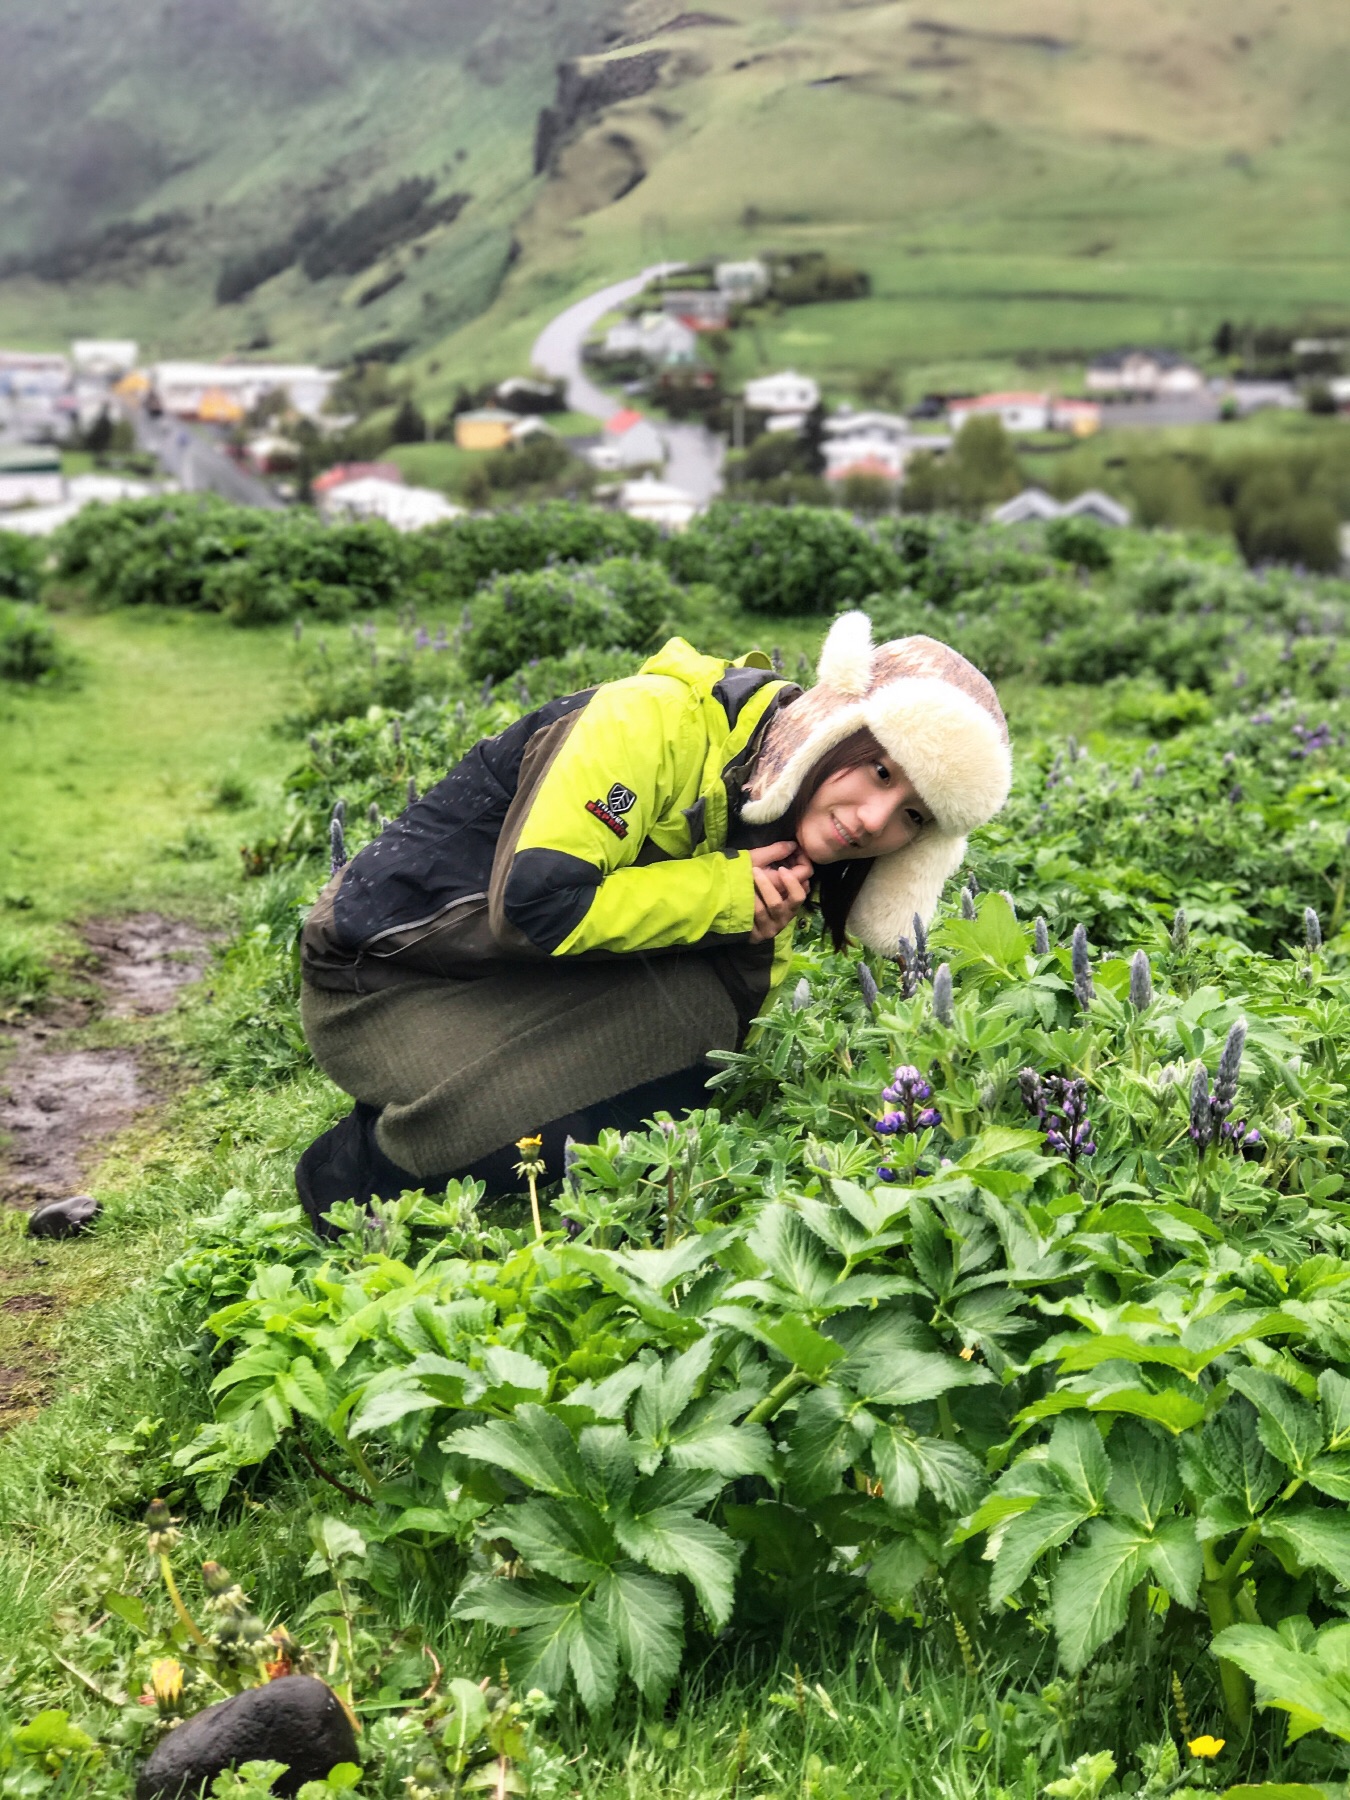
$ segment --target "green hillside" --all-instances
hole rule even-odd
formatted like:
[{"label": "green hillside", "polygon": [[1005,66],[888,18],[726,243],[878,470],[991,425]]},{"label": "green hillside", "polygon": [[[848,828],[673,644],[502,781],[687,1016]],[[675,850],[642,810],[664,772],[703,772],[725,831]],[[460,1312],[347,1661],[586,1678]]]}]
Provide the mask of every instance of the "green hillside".
[{"label": "green hillside", "polygon": [[[1312,0],[939,0],[859,5],[856,0],[719,0],[715,8],[679,11],[677,0],[605,8],[594,0],[416,0],[240,1],[136,10],[129,0],[73,0],[59,21],[35,0],[19,0],[0,32],[0,162],[8,171],[0,250],[26,256],[128,219],[175,222],[57,282],[30,272],[0,282],[0,337],[52,338],[73,329],[135,331],[154,349],[229,349],[266,341],[289,352],[338,356],[374,343],[404,345],[428,391],[524,365],[536,328],[568,298],[657,258],[818,245],[870,272],[871,299],[795,311],[736,349],[746,368],[791,362],[839,380],[888,369],[904,380],[979,358],[994,374],[1042,357],[1143,339],[1199,346],[1222,317],[1295,322],[1344,317],[1350,285],[1350,123],[1339,100],[1350,74],[1350,16]],[[230,306],[212,299],[222,269],[321,219],[330,230],[413,176],[435,185],[365,266],[309,277],[300,259]]]}]

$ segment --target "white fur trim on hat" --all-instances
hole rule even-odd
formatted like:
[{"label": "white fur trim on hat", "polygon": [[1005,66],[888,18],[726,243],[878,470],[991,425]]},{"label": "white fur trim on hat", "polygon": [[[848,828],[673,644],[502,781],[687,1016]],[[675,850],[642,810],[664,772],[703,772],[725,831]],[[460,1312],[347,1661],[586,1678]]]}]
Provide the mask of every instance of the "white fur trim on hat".
[{"label": "white fur trim on hat", "polygon": [[870,951],[895,957],[900,935],[913,936],[913,920],[916,913],[927,924],[933,915],[945,883],[961,864],[966,850],[966,838],[943,835],[930,827],[908,846],[874,862],[848,915],[847,927]]},{"label": "white fur trim on hat", "polygon": [[873,641],[871,620],[861,610],[842,614],[832,625],[823,644],[817,667],[818,679],[848,698],[862,698],[871,686]]},{"label": "white fur trim on hat", "polygon": [[1012,774],[1010,749],[992,715],[973,698],[948,682],[929,677],[901,677],[870,693],[863,702],[864,723],[906,774],[946,836],[962,836],[992,818],[1007,800]]}]

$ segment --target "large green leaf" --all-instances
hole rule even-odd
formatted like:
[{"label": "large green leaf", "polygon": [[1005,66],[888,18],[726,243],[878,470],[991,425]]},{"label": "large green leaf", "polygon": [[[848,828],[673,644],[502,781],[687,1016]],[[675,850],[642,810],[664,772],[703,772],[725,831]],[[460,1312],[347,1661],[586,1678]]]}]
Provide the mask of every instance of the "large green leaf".
[{"label": "large green leaf", "polygon": [[828,1307],[841,1270],[794,1209],[781,1204],[772,1204],[763,1208],[748,1236],[749,1246],[769,1269],[779,1287],[805,1311]]},{"label": "large green leaf", "polygon": [[582,1464],[585,1471],[588,1497],[603,1510],[625,1499],[632,1493],[637,1477],[633,1448],[623,1428],[617,1425],[597,1425],[584,1428],[580,1434],[579,1445]]},{"label": "large green leaf", "polygon": [[922,1484],[915,1435],[901,1424],[879,1425],[871,1439],[870,1450],[874,1474],[881,1483],[886,1504],[896,1511],[903,1512],[912,1508],[918,1500]]},{"label": "large green leaf", "polygon": [[1068,1551],[1060,1560],[1052,1590],[1052,1616],[1061,1657],[1070,1672],[1080,1671],[1094,1653],[1124,1625],[1131,1591],[1146,1572],[1150,1547],[1148,1537],[1132,1526],[1105,1519],[1093,1522],[1087,1542]]},{"label": "large green leaf", "polygon": [[1088,1512],[1098,1511],[1105,1499],[1112,1472],[1111,1464],[1099,1428],[1090,1420],[1074,1414],[1058,1419],[1052,1430],[1045,1456],[1046,1463],[1059,1479],[1066,1494],[1084,1505]]},{"label": "large green leaf", "polygon": [[1325,1369],[1318,1378],[1318,1388],[1322,1411],[1322,1419],[1327,1438],[1327,1447],[1334,1452],[1350,1447],[1350,1380],[1335,1370]]},{"label": "large green leaf", "polygon": [[1280,1633],[1261,1626],[1244,1624],[1226,1628],[1216,1636],[1211,1647],[1214,1654],[1242,1669],[1257,1685],[1259,1703],[1284,1710],[1290,1715],[1289,1737],[1292,1741],[1319,1727],[1344,1741],[1350,1741],[1350,1685],[1339,1670],[1308,1650],[1296,1648]]},{"label": "large green leaf", "polygon": [[683,1611],[678,1592],[668,1580],[622,1564],[605,1576],[595,1591],[598,1602],[603,1605],[624,1662],[636,1686],[649,1701],[662,1701],[677,1675],[684,1640]]},{"label": "large green leaf", "polygon": [[512,1419],[493,1421],[455,1431],[442,1441],[442,1448],[452,1454],[466,1455],[494,1467],[504,1468],[528,1486],[558,1497],[577,1497],[585,1493],[586,1476],[577,1447],[565,1424],[540,1405],[521,1404]]},{"label": "large green leaf", "polygon": [[575,1584],[589,1584],[607,1572],[617,1557],[614,1536],[598,1508],[584,1501],[540,1498],[503,1506],[483,1521],[483,1529],[489,1537],[506,1539],[530,1568]]},{"label": "large green leaf", "polygon": [[736,1545],[722,1530],[676,1506],[658,1506],[642,1514],[618,1512],[613,1521],[616,1538],[628,1555],[660,1574],[684,1576],[690,1581],[714,1629],[722,1628],[730,1614],[739,1555]]},{"label": "large green leaf", "polygon": [[800,1404],[788,1441],[787,1482],[790,1498],[807,1505],[835,1491],[844,1472],[856,1461],[868,1440],[855,1421],[861,1409],[851,1396],[834,1386],[812,1390]]},{"label": "large green leaf", "polygon": [[1040,1499],[1031,1509],[1012,1518],[993,1540],[997,1545],[989,1593],[989,1603],[992,1608],[1019,1590],[1040,1557],[1050,1549],[1064,1544],[1092,1514],[1079,1498],[1065,1497]]},{"label": "large green leaf", "polygon": [[1111,1508],[1149,1530],[1175,1506],[1182,1493],[1175,1443],[1133,1420],[1124,1420],[1113,1430],[1109,1442],[1110,1477],[1106,1497]]},{"label": "large green leaf", "polygon": [[1203,1424],[1201,1431],[1187,1435],[1180,1448],[1188,1485],[1202,1496],[1237,1501],[1248,1519],[1257,1516],[1283,1483],[1280,1466],[1267,1451],[1258,1434],[1256,1411],[1247,1401],[1229,1402]]},{"label": "large green leaf", "polygon": [[1318,1456],[1306,1470],[1306,1480],[1320,1491],[1335,1499],[1350,1503],[1350,1453],[1340,1452]]},{"label": "large green leaf", "polygon": [[1321,1419],[1316,1409],[1297,1395],[1276,1376],[1264,1371],[1249,1368],[1232,1371],[1229,1384],[1253,1403],[1258,1411],[1258,1433],[1265,1448],[1296,1474],[1303,1475],[1323,1445],[1324,1435]]},{"label": "large green leaf", "polygon": [[798,1315],[789,1313],[777,1319],[767,1315],[757,1306],[727,1302],[712,1308],[708,1315],[709,1322],[729,1325],[776,1350],[788,1363],[800,1369],[813,1380],[823,1380],[832,1368],[846,1353],[842,1345],[820,1332]]},{"label": "large green leaf", "polygon": [[916,1537],[895,1538],[883,1547],[873,1559],[867,1570],[867,1585],[883,1606],[895,1608],[906,1605],[915,1589],[934,1565],[929,1547]]},{"label": "large green leaf", "polygon": [[1320,1567],[1329,1571],[1342,1586],[1350,1586],[1350,1516],[1335,1509],[1290,1506],[1271,1512],[1263,1521],[1263,1535],[1287,1545],[1303,1565]]},{"label": "large green leaf", "polygon": [[1189,1609],[1194,1609],[1203,1568],[1203,1555],[1194,1520],[1187,1516],[1178,1516],[1163,1520],[1154,1530],[1148,1551],[1149,1565],[1159,1585],[1177,1602]]},{"label": "large green leaf", "polygon": [[568,1658],[579,1695],[585,1708],[592,1713],[606,1709],[614,1698],[618,1676],[618,1637],[610,1618],[607,1597],[597,1593],[582,1600],[576,1611],[575,1624],[568,1637]]},{"label": "large green leaf", "polygon": [[885,1405],[907,1405],[932,1400],[953,1389],[993,1383],[994,1377],[985,1366],[953,1355],[909,1350],[899,1360],[873,1351],[852,1354],[837,1372],[837,1379],[851,1387],[863,1402]]}]

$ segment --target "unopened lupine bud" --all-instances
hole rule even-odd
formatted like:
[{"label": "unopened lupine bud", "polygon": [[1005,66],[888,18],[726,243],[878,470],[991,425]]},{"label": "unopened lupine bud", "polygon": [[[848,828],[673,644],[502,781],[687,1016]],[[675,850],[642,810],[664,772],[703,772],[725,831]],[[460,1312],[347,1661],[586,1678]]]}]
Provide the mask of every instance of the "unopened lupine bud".
[{"label": "unopened lupine bud", "polygon": [[1210,1106],[1210,1092],[1207,1073],[1202,1063],[1197,1065],[1192,1078],[1190,1097],[1190,1113],[1189,1134],[1196,1145],[1202,1151],[1208,1147],[1213,1138],[1213,1123]]},{"label": "unopened lupine bud", "polygon": [[380,820],[380,810],[377,802],[372,801],[367,810],[367,820],[372,829],[378,829]]},{"label": "unopened lupine bud", "polygon": [[977,895],[981,890],[980,882],[974,872],[969,873],[965,884],[972,896]]},{"label": "unopened lupine bud", "polygon": [[874,1010],[879,996],[877,985],[870,968],[864,960],[858,963],[858,979],[863,1001],[869,1011]]},{"label": "unopened lupine bud", "polygon": [[804,1010],[810,1003],[812,996],[811,985],[806,977],[801,977],[795,987],[792,996],[792,1010],[797,1011]]},{"label": "unopened lupine bud", "polygon": [[1304,910],[1305,940],[1308,951],[1314,952],[1322,946],[1323,939],[1319,915],[1313,907],[1309,906]]},{"label": "unopened lupine bud", "polygon": [[1189,943],[1189,929],[1187,917],[1183,909],[1179,906],[1175,912],[1171,929],[1171,945],[1174,952],[1180,954],[1187,950]]},{"label": "unopened lupine bud", "polygon": [[1248,1028],[1246,1018],[1239,1018],[1230,1029],[1220,1059],[1215,1083],[1214,1102],[1221,1116],[1227,1116],[1237,1095],[1241,1064]]},{"label": "unopened lupine bud", "polygon": [[943,962],[934,974],[932,985],[934,1014],[939,1023],[951,1027],[955,1022],[953,984],[950,964]]},{"label": "unopened lupine bud", "polygon": [[348,860],[342,823],[335,810],[330,822],[330,874],[334,874],[344,868]]},{"label": "unopened lupine bud", "polygon": [[480,690],[479,699],[480,705],[487,706],[492,700],[494,685],[493,677],[489,675],[485,678]]},{"label": "unopened lupine bud", "polygon": [[785,668],[783,653],[779,646],[773,646],[770,658],[773,671],[778,676],[783,676]]},{"label": "unopened lupine bud", "polygon": [[396,749],[401,748],[403,739],[401,720],[396,716],[391,723],[391,735],[393,744]]},{"label": "unopened lupine bud", "polygon": [[1141,768],[1135,766],[1131,776],[1130,785],[1132,790],[1137,791],[1142,787],[1143,779],[1143,772]]},{"label": "unopened lupine bud", "polygon": [[962,918],[968,920],[975,920],[977,916],[976,909],[972,895],[968,888],[963,888],[961,892],[960,907]]},{"label": "unopened lupine bud", "polygon": [[999,890],[1000,896],[1007,905],[1014,918],[1017,916],[1017,909],[1015,900],[1012,894],[1007,890]]},{"label": "unopened lupine bud", "polygon": [[1154,1000],[1150,961],[1146,952],[1139,948],[1131,958],[1129,998],[1131,1004],[1137,1012],[1145,1012]]},{"label": "unopened lupine bud", "polygon": [[407,804],[409,808],[415,805],[419,797],[416,782],[414,776],[409,776],[407,784]]},{"label": "unopened lupine bud", "polygon": [[1033,946],[1035,954],[1042,956],[1050,953],[1050,943],[1047,926],[1043,917],[1038,915],[1034,921],[1033,930]]},{"label": "unopened lupine bud", "polygon": [[1071,960],[1074,990],[1080,1005],[1086,1008],[1094,997],[1095,991],[1085,927],[1080,923],[1074,927],[1071,943]]}]

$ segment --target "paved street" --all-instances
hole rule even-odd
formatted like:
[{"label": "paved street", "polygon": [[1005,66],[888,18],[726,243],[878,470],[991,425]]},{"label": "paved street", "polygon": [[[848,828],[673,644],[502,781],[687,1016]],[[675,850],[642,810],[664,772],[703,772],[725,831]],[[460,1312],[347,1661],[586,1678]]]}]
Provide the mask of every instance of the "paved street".
[{"label": "paved street", "polygon": [[274,510],[281,509],[282,503],[267,485],[238,467],[221,449],[208,429],[168,418],[156,419],[139,410],[132,415],[139,445],[154,454],[185,491],[211,491],[236,504],[256,506]]}]

